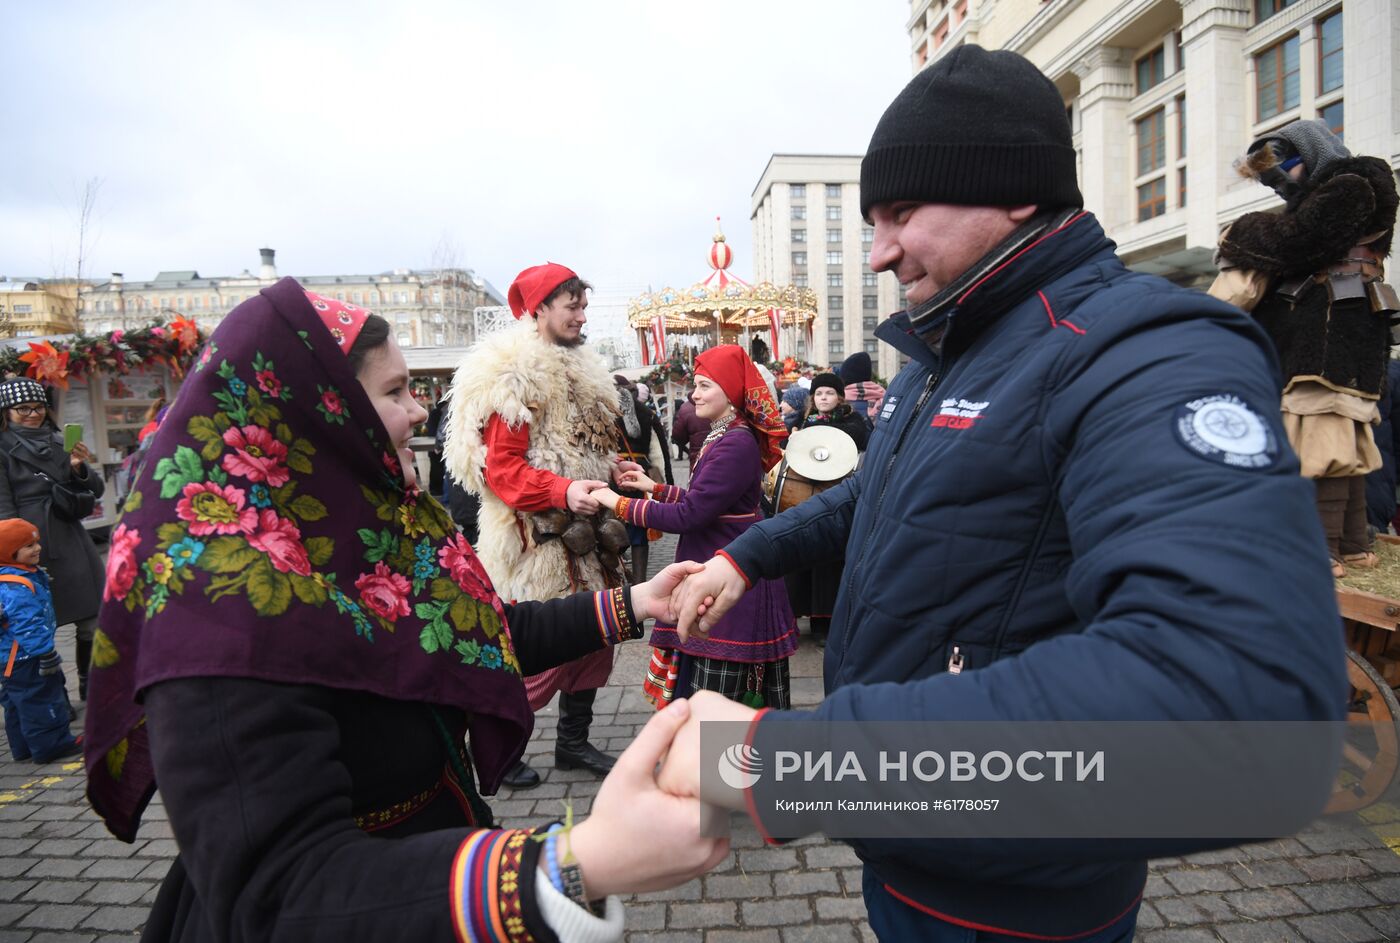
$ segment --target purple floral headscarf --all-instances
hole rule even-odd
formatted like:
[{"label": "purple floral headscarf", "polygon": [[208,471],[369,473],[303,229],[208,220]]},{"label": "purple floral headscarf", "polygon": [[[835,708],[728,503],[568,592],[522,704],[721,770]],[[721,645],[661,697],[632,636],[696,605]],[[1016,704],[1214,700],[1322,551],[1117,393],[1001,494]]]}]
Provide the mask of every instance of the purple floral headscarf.
[{"label": "purple floral headscarf", "polygon": [[237,307],[217,328],[152,441],[111,539],[103,608],[94,642],[85,748],[89,800],[117,837],[132,841],[155,783],[140,694],[148,686],[173,678],[232,676],[351,690],[460,708],[468,712],[471,750],[484,791],[492,792],[523,749],[533,724],[502,606],[474,552],[440,504],[416,489],[406,490],[397,456],[367,395],[298,283],[288,277]]}]

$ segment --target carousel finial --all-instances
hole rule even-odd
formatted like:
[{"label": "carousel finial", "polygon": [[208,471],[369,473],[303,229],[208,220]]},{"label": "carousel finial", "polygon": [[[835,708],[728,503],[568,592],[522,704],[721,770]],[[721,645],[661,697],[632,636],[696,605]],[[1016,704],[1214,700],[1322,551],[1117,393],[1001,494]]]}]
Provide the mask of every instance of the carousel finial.
[{"label": "carousel finial", "polygon": [[716,233],[713,238],[713,243],[708,255],[708,260],[712,269],[719,271],[725,270],[732,261],[732,250],[727,246],[724,235],[720,229],[720,217],[716,215]]}]

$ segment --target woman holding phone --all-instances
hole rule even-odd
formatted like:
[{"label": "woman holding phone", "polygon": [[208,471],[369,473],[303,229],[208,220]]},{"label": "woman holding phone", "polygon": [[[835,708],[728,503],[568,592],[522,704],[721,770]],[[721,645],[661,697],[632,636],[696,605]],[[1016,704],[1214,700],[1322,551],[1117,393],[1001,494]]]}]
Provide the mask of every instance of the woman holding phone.
[{"label": "woman holding phone", "polygon": [[71,430],[72,448],[53,420],[43,385],[29,378],[17,378],[0,383],[0,460],[4,460],[0,481],[0,519],[20,517],[39,527],[43,549],[40,562],[51,576],[57,625],[75,623],[79,698],[86,699],[88,668],[105,572],[98,550],[81,522],[105,490],[100,471],[87,465],[92,454]]}]

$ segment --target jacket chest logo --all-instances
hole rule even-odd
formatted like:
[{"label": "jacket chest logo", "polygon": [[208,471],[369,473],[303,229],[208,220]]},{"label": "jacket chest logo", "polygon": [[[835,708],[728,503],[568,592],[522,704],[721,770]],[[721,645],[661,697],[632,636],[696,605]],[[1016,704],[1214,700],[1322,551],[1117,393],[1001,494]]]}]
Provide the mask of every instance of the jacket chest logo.
[{"label": "jacket chest logo", "polygon": [[971,427],[981,419],[990,405],[989,401],[976,402],[954,397],[943,400],[931,423],[931,428],[945,428],[955,430],[963,430]]}]

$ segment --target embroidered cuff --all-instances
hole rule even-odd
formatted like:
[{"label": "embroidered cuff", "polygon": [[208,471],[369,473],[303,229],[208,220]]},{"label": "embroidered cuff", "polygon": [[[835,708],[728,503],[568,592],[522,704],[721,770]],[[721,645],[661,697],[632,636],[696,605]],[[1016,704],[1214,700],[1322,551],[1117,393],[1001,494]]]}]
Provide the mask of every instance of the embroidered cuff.
[{"label": "embroidered cuff", "polygon": [[644,500],[624,497],[620,497],[615,505],[614,512],[615,516],[628,523],[640,526],[643,513]]},{"label": "embroidered cuff", "polygon": [[616,645],[623,641],[642,638],[643,630],[633,610],[630,595],[623,586],[594,593],[595,612],[604,646],[608,647]]},{"label": "embroidered cuff", "polygon": [[525,872],[523,861],[532,832],[528,830],[483,830],[471,832],[459,847],[453,863],[450,893],[454,929],[458,943],[505,943],[509,941],[536,943],[536,938],[527,927],[522,903],[528,883],[534,889]]},{"label": "embroidered cuff", "polygon": [[684,492],[683,488],[677,486],[658,483],[653,487],[653,498],[664,503],[676,503],[680,501]]}]

